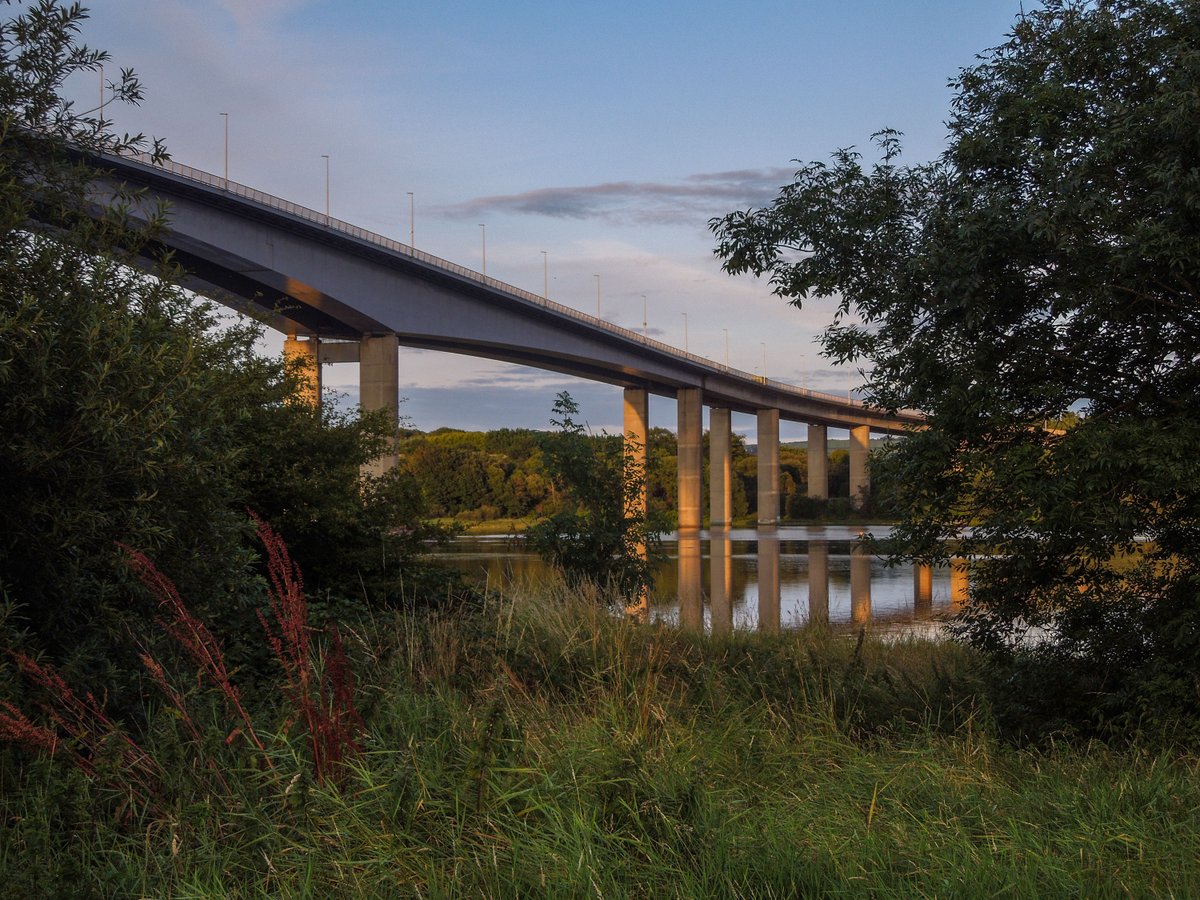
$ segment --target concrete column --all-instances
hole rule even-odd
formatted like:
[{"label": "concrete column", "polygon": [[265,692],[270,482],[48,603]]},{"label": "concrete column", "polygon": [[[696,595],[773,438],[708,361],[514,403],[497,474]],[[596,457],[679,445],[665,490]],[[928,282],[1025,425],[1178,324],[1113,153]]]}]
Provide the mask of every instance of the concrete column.
[{"label": "concrete column", "polygon": [[715,530],[722,530],[731,528],[732,518],[731,428],[731,411],[727,408],[713,407],[710,411],[709,473],[710,483],[710,529]]},{"label": "concrete column", "polygon": [[[364,335],[360,343],[360,405],[364,411],[384,410],[393,428],[398,425],[398,340],[395,334]],[[399,461],[394,449],[367,465],[364,470],[371,474],[378,475],[393,468]]]},{"label": "concrete column", "polygon": [[[626,498],[631,501],[626,511],[627,516],[645,518],[647,511],[647,488],[646,479],[648,459],[648,393],[645,389],[633,388],[625,388],[623,398],[624,457],[627,465],[640,474],[641,482],[637,497]],[[627,479],[632,473],[626,472]]]},{"label": "concrete column", "polygon": [[710,596],[711,628],[714,635],[731,633],[733,626],[733,614],[732,553],[731,540],[728,535],[718,537],[714,536],[710,540]]},{"label": "concrete column", "polygon": [[806,427],[808,431],[807,447],[808,498],[828,499],[828,459],[827,426],[810,424]]},{"label": "concrete column", "polygon": [[870,428],[864,425],[850,428],[849,466],[849,482],[851,505],[856,508],[861,508],[870,492],[870,485],[868,465],[869,442]]},{"label": "concrete column", "polygon": [[298,379],[295,399],[309,406],[319,407],[321,395],[321,369],[319,359],[319,339],[314,335],[305,340],[301,340],[293,333],[286,337],[284,345],[284,359],[289,368],[294,366]]},{"label": "concrete column", "polygon": [[775,409],[758,410],[757,425],[757,467],[758,495],[757,522],[760,527],[773,527],[778,524],[779,516],[779,411]]},{"label": "concrete column", "polygon": [[780,546],[778,532],[773,529],[760,529],[758,534],[757,549],[758,575],[758,626],[760,631],[769,632],[776,632],[780,629],[781,618]]},{"label": "concrete column", "polygon": [[[647,493],[648,435],[648,393],[645,389],[625,388],[623,397],[624,461],[631,471],[625,471],[626,484],[632,476],[640,479],[637,489],[632,495],[626,497],[625,516],[630,519],[646,520],[648,506]],[[644,587],[637,596],[627,599],[626,614],[637,620],[644,620],[648,614],[648,592]],[[644,561],[647,557],[647,546],[642,540],[635,550]]]},{"label": "concrete column", "polygon": [[829,621],[828,596],[829,592],[829,541],[814,541],[808,543],[808,624],[813,625],[828,625]]},{"label": "concrete column", "polygon": [[678,424],[678,500],[677,505],[680,535],[699,532],[702,524],[702,398],[700,388],[679,388],[677,394]]}]

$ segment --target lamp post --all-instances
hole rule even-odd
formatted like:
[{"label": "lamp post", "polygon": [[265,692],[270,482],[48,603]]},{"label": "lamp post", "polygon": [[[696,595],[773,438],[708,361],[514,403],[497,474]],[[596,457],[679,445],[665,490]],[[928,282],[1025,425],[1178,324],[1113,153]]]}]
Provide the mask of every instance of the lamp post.
[{"label": "lamp post", "polygon": [[728,328],[723,328],[725,345],[725,368],[729,369],[729,332]]},{"label": "lamp post", "polygon": [[481,230],[482,271],[482,275],[486,278],[486,225],[483,223],[478,223]]},{"label": "lamp post", "polygon": [[414,192],[408,190],[407,195],[410,200],[410,247],[415,248],[415,203]]},{"label": "lamp post", "polygon": [[762,349],[762,365],[763,377],[767,378],[767,350],[765,342],[760,342]]},{"label": "lamp post", "polygon": [[328,223],[330,216],[330,158],[329,154],[322,154],[322,157],[325,161],[325,215]]},{"label": "lamp post", "polygon": [[544,276],[543,295],[544,299],[548,299],[548,251],[544,250],[540,251],[543,256],[543,272]]},{"label": "lamp post", "polygon": [[228,191],[228,166],[229,144],[229,112],[222,112],[218,114],[224,118],[224,188]]},{"label": "lamp post", "polygon": [[686,311],[682,313],[684,325],[684,336],[685,352],[688,352],[688,315]]},{"label": "lamp post", "polygon": [[596,316],[598,320],[601,317],[600,300],[600,274],[594,274],[594,278],[596,279]]},{"label": "lamp post", "polygon": [[644,339],[648,339],[648,333],[647,298],[645,294],[640,295],[643,300],[643,335]]}]

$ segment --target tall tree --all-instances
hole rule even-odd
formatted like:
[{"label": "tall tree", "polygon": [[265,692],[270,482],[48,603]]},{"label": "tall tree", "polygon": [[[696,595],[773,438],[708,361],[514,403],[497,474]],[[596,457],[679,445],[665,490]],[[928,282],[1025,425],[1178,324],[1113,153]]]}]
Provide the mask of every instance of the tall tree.
[{"label": "tall tree", "polygon": [[[916,407],[928,413],[929,429],[897,444],[880,464],[894,473],[908,521],[900,532],[911,552],[943,558],[952,539],[962,552],[978,554],[965,635],[1002,657],[1030,627],[1041,630],[1044,651],[1086,687],[1088,715],[1137,714],[1149,704],[1198,713],[1200,703],[1200,457],[1200,295],[1200,4],[1178,0],[1050,0],[1018,18],[1006,41],[956,77],[946,153],[928,165],[901,166],[899,134],[885,130],[874,137],[880,158],[868,167],[853,149],[836,152],[831,163],[806,163],[770,207],[731,214],[712,223],[726,271],[770,276],[775,292],[797,305],[811,296],[837,301],[823,344],[832,359],[868,363],[867,399],[886,409]],[[1078,424],[1056,428],[1074,413]]]}]

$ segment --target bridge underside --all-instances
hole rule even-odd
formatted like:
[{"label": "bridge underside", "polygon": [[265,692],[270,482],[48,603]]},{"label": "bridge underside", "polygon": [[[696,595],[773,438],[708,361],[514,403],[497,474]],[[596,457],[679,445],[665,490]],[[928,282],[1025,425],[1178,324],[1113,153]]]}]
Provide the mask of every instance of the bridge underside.
[{"label": "bridge underside", "polygon": [[851,429],[851,497],[861,503],[868,491],[867,451],[869,431],[900,434],[922,423],[916,414],[887,415],[835,397],[803,391],[722,367],[446,262],[277,201],[267,203],[192,178],[129,161],[105,159],[117,179],[148,190],[146,202],[169,201],[172,226],[149,255],[171,254],[186,272],[189,286],[234,308],[253,313],[289,337],[284,351],[308,371],[306,392],[318,399],[322,361],[358,361],[364,407],[396,409],[398,345],[463,354],[534,367],[624,387],[629,435],[644,447],[647,438],[646,393],[675,397],[678,401],[680,533],[693,533],[701,528],[702,407],[710,406],[710,454],[713,527],[729,527],[729,412],[754,413],[759,424],[759,526],[771,527],[779,520],[778,447],[780,419],[808,423],[810,439],[810,496],[826,497],[826,428]]}]

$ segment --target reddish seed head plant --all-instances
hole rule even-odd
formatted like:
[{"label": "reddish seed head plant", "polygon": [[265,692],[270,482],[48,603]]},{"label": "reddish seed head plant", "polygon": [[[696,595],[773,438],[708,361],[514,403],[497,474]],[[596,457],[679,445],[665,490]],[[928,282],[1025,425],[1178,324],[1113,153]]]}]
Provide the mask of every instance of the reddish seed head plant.
[{"label": "reddish seed head plant", "polygon": [[[284,692],[293,707],[288,727],[299,722],[304,727],[317,783],[341,779],[344,761],[360,751],[362,720],[354,704],[354,680],[339,631],[331,627],[329,645],[319,667],[314,660],[311,629],[301,575],[280,536],[256,514],[250,513],[268,558],[268,615],[258,615],[284,676]],[[152,757],[107,716],[90,692],[78,696],[52,667],[16,650],[7,653],[28,680],[42,689],[44,700],[38,705],[51,724],[39,724],[14,705],[0,701],[0,739],[52,756],[65,751],[69,760],[89,775],[97,774],[95,761],[104,750],[117,753],[122,784],[110,784],[149,806],[164,805],[159,791],[164,781],[162,769]],[[143,553],[124,546],[131,567],[158,602],[160,627],[178,644],[225,701],[236,722],[223,743],[230,745],[243,734],[268,770],[275,767],[234,684],[218,640],[187,607],[175,585]],[[175,689],[162,665],[147,652],[140,656],[153,682],[177,713],[198,752],[202,752],[203,736],[181,693]],[[203,760],[227,794],[230,787],[215,759]]]}]

